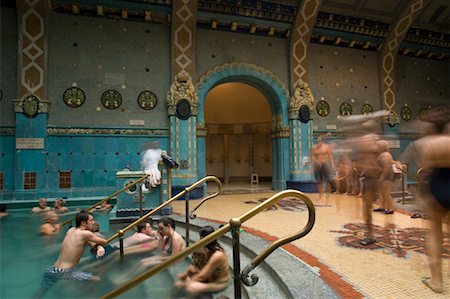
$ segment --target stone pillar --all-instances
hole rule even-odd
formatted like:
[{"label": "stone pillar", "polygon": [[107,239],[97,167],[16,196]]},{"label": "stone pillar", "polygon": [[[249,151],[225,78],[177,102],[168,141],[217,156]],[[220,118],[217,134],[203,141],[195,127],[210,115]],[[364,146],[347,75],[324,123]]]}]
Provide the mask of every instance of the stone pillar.
[{"label": "stone pillar", "polygon": [[39,194],[39,189],[46,189],[46,133],[49,104],[47,100],[46,83],[47,39],[46,30],[46,0],[26,0],[17,2],[18,23],[18,75],[17,98],[15,102],[16,124],[16,143],[14,185],[14,190],[24,190],[25,173],[35,173],[35,188],[29,188],[18,196],[19,199],[33,199],[44,195]]},{"label": "stone pillar", "polygon": [[398,131],[398,125],[396,129],[394,127],[399,121],[399,114],[396,108],[396,91],[395,64],[398,50],[401,44],[401,43],[410,27],[414,22],[417,16],[420,14],[424,7],[424,0],[415,0],[408,2],[403,11],[393,25],[382,45],[379,56],[380,80],[379,79],[382,98],[381,107],[391,111],[391,115],[387,118],[387,123],[390,127],[386,127],[387,131],[395,133]]},{"label": "stone pillar", "polygon": [[291,73],[290,84],[291,82],[290,91],[296,94],[291,98],[289,112],[290,140],[289,139],[290,161],[290,179],[295,181],[300,180],[312,180],[311,164],[305,164],[309,158],[312,144],[312,121],[305,123],[301,123],[298,118],[300,106],[305,104],[309,107],[311,114],[314,108],[314,99],[311,91],[307,83],[307,68],[308,64],[307,57],[311,34],[322,0],[304,0],[299,3],[291,37],[291,50],[290,65]]},{"label": "stone pillar", "polygon": [[[168,111],[170,122],[170,140],[171,154],[180,164],[180,168],[176,169],[172,172],[173,181],[173,185],[178,186],[183,186],[190,185],[198,180],[197,171],[197,115],[198,97],[192,82],[195,72],[195,46],[196,24],[197,0],[174,0],[172,3],[172,21],[171,70],[174,80],[167,97]],[[189,116],[183,117],[181,110],[188,111]],[[200,150],[205,152],[205,143],[201,142],[202,147]]]},{"label": "stone pillar", "polygon": [[312,165],[310,159],[310,154],[313,138],[312,121],[308,121],[307,123],[302,123],[299,119],[299,113],[300,107],[306,105],[310,111],[313,111],[314,103],[314,98],[310,89],[307,83],[302,83],[294,90],[294,95],[291,99],[289,105],[289,116],[290,138],[290,179],[293,181],[299,181],[312,180],[313,178]]},{"label": "stone pillar", "polygon": [[314,27],[315,20],[321,4],[323,0],[305,0],[300,2],[298,7],[291,38],[291,54],[290,59],[291,81],[290,79],[291,86],[290,91],[292,92],[295,87],[303,81],[307,82],[307,52],[313,27]]}]

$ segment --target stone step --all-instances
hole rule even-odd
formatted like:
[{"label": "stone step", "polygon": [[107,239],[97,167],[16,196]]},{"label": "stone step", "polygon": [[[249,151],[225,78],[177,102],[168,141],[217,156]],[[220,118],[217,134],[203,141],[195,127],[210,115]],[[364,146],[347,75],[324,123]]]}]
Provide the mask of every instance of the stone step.
[{"label": "stone step", "polygon": [[[243,285],[243,298],[339,298],[334,292],[321,278],[317,270],[304,263],[293,255],[279,247],[249,274],[257,274],[259,278],[258,284],[250,287]],[[252,259],[271,244],[265,240],[243,231],[240,235],[241,265],[241,271],[249,264]],[[219,224],[200,219],[193,219],[190,224],[194,228],[190,232],[190,238],[194,239],[198,239],[198,233],[195,233],[203,226],[210,225],[217,229]],[[231,267],[233,262],[232,253],[232,239],[230,231],[222,237],[219,241],[227,253]],[[172,215],[171,217],[179,223],[177,230],[184,235],[184,230],[181,223],[184,222],[184,216]],[[234,298],[234,292],[233,281],[231,281],[229,287],[222,293],[230,298]],[[221,294],[215,294],[214,297],[216,297]]]}]

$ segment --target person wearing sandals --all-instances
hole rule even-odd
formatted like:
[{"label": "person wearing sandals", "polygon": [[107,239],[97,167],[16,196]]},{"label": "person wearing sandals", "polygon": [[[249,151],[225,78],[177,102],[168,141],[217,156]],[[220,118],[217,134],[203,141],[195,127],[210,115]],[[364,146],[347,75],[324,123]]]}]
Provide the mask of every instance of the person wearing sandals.
[{"label": "person wearing sandals", "polygon": [[381,200],[381,206],[372,211],[379,212],[384,212],[384,214],[393,214],[393,200],[391,194],[394,179],[394,175],[393,168],[394,161],[390,152],[389,151],[389,143],[385,140],[379,140],[377,143],[378,154],[377,162],[381,170],[379,178],[379,188]]},{"label": "person wearing sandals", "polygon": [[[181,280],[175,284],[177,287],[185,289],[188,294],[194,296],[204,293],[212,293],[222,291],[228,286],[229,278],[229,265],[228,258],[224,250],[218,242],[214,240],[199,250],[193,253],[192,258],[192,263],[185,272],[180,273],[177,277]],[[203,238],[215,231],[211,226],[205,226],[200,231],[200,238]]]},{"label": "person wearing sandals", "polygon": [[[409,144],[405,150],[401,157],[401,161],[409,161],[414,160],[418,169],[423,168],[422,174],[424,174],[426,183],[421,189],[420,197],[424,202],[427,212],[430,216],[430,223],[431,227],[428,231],[427,246],[428,260],[431,277],[422,277],[422,282],[433,291],[440,294],[444,291],[443,286],[442,260],[443,250],[443,240],[445,232],[450,238],[450,124],[450,106],[436,107],[425,112],[420,118],[425,126],[425,136]],[[447,230],[443,229],[443,224],[447,226]]]}]

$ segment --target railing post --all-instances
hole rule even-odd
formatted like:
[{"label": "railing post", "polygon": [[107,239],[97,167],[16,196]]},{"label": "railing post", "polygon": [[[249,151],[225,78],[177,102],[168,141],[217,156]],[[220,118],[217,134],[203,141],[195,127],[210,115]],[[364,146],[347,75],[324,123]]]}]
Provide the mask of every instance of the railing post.
[{"label": "railing post", "polygon": [[241,222],[239,218],[232,218],[230,221],[231,228],[233,240],[232,239],[233,253],[233,265],[234,279],[233,277],[234,283],[234,299],[241,299],[241,276],[240,271],[241,273],[240,266],[240,230]]},{"label": "railing post", "polygon": [[120,249],[120,256],[122,259],[124,254],[124,250],[123,237],[122,236],[119,237]]},{"label": "railing post", "polygon": [[142,183],[140,187],[138,184],[139,190],[139,200],[140,210],[139,214],[141,218],[143,215],[143,198],[142,185]]},{"label": "railing post", "polygon": [[405,177],[403,173],[401,173],[402,183],[402,203],[404,206],[405,202]]},{"label": "railing post", "polygon": [[124,253],[124,249],[123,238],[124,232],[123,230],[119,230],[118,232],[119,236],[119,241],[120,253],[120,257],[122,260]]},{"label": "railing post", "polygon": [[185,229],[186,247],[190,246],[189,245],[189,225],[190,227],[189,220],[189,198],[190,200],[189,191],[186,187],[185,192],[186,190],[185,197]]}]

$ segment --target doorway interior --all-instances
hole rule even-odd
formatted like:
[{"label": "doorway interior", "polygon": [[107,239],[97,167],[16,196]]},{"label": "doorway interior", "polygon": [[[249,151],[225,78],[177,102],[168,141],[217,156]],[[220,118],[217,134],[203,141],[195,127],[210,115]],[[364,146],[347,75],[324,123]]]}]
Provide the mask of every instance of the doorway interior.
[{"label": "doorway interior", "polygon": [[[226,82],[218,85],[211,89],[206,96],[204,106],[205,124],[207,129],[206,144],[206,174],[217,176],[228,189],[236,189],[252,187],[250,189],[268,188],[272,181],[272,144],[271,140],[272,118],[272,111],[267,98],[256,87],[240,82]],[[256,184],[254,176],[252,184],[252,174],[257,174],[258,184]]]}]

